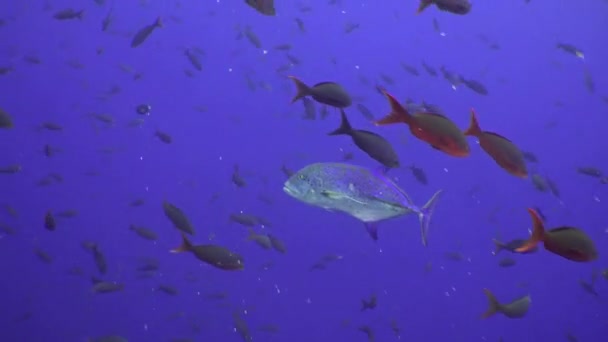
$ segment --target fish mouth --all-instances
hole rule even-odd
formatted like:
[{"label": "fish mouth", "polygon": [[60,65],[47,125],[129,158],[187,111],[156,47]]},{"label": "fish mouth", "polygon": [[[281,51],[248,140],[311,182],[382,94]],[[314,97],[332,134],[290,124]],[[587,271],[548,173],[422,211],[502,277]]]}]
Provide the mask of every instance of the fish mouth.
[{"label": "fish mouth", "polygon": [[283,191],[288,194],[292,196],[293,196],[297,193],[294,190],[286,185],[283,187]]}]

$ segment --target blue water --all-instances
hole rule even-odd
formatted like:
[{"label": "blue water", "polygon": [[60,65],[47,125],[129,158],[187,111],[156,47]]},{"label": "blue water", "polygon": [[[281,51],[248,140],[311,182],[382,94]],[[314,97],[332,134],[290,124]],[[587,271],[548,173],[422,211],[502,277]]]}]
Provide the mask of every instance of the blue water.
[{"label": "blue water", "polygon": [[[239,1],[113,1],[101,6],[92,1],[4,1],[0,6],[0,66],[13,69],[0,77],[0,107],[13,117],[15,128],[0,131],[0,166],[21,164],[21,172],[0,175],[0,222],[15,233],[0,232],[0,341],[83,341],[108,335],[122,335],[130,341],[155,342],[187,337],[194,341],[240,341],[231,316],[238,311],[248,323],[253,341],[367,341],[359,327],[369,325],[378,341],[548,341],[566,341],[566,332],[584,341],[603,341],[608,334],[608,283],[600,276],[595,284],[599,299],[583,291],[578,280],[590,281],[593,272],[606,267],[608,185],[576,172],[578,166],[594,166],[608,171],[605,136],[608,87],[608,46],[604,42],[608,26],[606,1],[476,1],[470,14],[461,17],[431,8],[416,17],[417,1],[374,1],[304,2],[276,1],[277,17],[265,17]],[[381,223],[379,241],[374,243],[356,219],[302,204],[282,193],[282,163],[295,170],[317,161],[341,161],[345,151],[355,153],[352,163],[375,168],[375,162],[356,149],[348,137],[327,136],[340,122],[334,110],[326,120],[303,120],[302,103],[288,103],[295,92],[293,84],[275,70],[288,62],[285,53],[272,48],[281,43],[293,44],[291,54],[303,61],[288,72],[311,84],[328,80],[338,82],[378,117],[388,113],[388,104],[373,88],[381,73],[391,76],[396,84],[383,84],[395,97],[438,104],[461,129],[468,125],[470,106],[477,110],[482,128],[505,135],[523,149],[534,152],[541,162],[529,168],[557,182],[562,199],[535,190],[530,181],[511,176],[501,169],[471,140],[471,157],[454,159],[428,147],[409,133],[405,125],[375,128],[352,107],[347,110],[353,126],[382,134],[394,144],[404,166],[414,163],[426,171],[431,184],[421,186],[406,168],[390,171],[417,204],[422,204],[438,189],[445,190],[432,221],[429,248],[421,245],[417,220],[412,215]],[[512,268],[500,268],[491,250],[498,230],[503,240],[526,237],[531,223],[525,208],[538,205],[548,217],[548,226],[571,225],[583,228],[596,243],[600,258],[592,263],[574,263],[543,250],[531,255],[511,255],[518,263]],[[181,207],[196,227],[195,243],[218,243],[244,255],[245,270],[227,273],[201,263],[189,254],[170,254],[181,238],[162,211],[163,199]],[[273,224],[265,229],[285,242],[287,254],[263,250],[247,240],[247,228],[228,221],[228,214],[242,212],[262,216]],[[501,315],[481,320],[488,303],[481,289],[490,288],[503,303],[530,293],[533,302],[525,319],[511,320]],[[125,283],[123,292],[93,295],[90,276],[100,277],[91,256],[80,244],[84,241],[96,241],[109,262],[104,280]],[[420,61],[482,81],[490,91],[483,97],[463,87],[453,90],[445,79],[426,75]],[[129,46],[133,34],[160,15],[165,24],[137,49]],[[160,271],[151,279],[138,279],[137,267],[143,257],[159,259]],[[43,229],[46,211],[77,210],[76,218],[58,219],[55,232]],[[202,72],[193,69],[182,51],[196,47],[205,50]],[[159,235],[158,242],[144,241],[127,228],[132,224],[147,226]],[[59,21],[52,14],[69,7],[85,10],[83,19]],[[150,103],[153,110],[142,127],[128,127],[138,117],[134,106]],[[262,42],[262,50],[236,36],[248,24]],[[557,42],[571,43],[585,51],[584,61],[555,48]],[[321,271],[309,271],[311,265],[328,253],[343,256]],[[230,180],[236,163],[248,185],[238,189]],[[361,312],[361,300],[377,294],[378,307]],[[90,113],[108,113],[116,119],[112,126],[91,118]],[[584,68],[592,74],[597,91],[590,93],[584,86]],[[44,186],[37,184],[50,173],[61,174],[63,181]],[[157,129],[172,135],[174,143],[164,144],[153,135]],[[155,290],[160,283],[178,288],[176,297]],[[400,66],[401,61],[419,68],[418,78],[406,73]],[[113,21],[104,33],[100,24],[113,5]],[[477,37],[482,33],[501,47],[492,51]],[[42,122],[60,123],[62,132],[39,129]],[[45,264],[33,252],[42,249],[54,259]],[[42,153],[45,143],[59,149],[51,158]],[[343,33],[347,22],[361,24],[350,34]],[[462,253],[461,262],[445,258],[448,252]],[[432,19],[437,18],[445,37],[433,30]],[[296,16],[306,24],[306,34],[297,30]],[[128,206],[137,197],[146,200],[142,207]],[[67,273],[74,266],[84,270],[79,277]],[[130,66],[141,78],[121,70],[120,65]],[[390,328],[393,319],[401,330],[397,336]],[[24,57],[38,57],[39,65],[24,61]],[[273,200],[271,205],[259,200],[260,194]],[[361,75],[373,81],[369,86],[360,82]],[[227,294],[225,299],[208,298],[217,293]],[[275,325],[275,334],[260,328]],[[257,87],[249,89],[247,76]]]}]

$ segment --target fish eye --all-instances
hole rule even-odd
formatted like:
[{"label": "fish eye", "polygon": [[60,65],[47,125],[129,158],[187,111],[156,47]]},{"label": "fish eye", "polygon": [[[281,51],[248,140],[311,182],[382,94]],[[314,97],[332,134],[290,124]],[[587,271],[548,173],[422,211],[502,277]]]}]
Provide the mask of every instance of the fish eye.
[{"label": "fish eye", "polygon": [[306,179],[305,175],[299,175],[299,179],[301,180],[305,180]]}]

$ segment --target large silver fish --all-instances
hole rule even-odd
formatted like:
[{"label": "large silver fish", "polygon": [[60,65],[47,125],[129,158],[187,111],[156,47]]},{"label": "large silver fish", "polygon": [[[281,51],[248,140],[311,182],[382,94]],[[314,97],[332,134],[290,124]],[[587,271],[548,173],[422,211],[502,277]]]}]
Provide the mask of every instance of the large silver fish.
[{"label": "large silver fish", "polygon": [[427,203],[421,208],[415,205],[407,194],[381,172],[354,165],[341,163],[314,163],[303,168],[291,176],[284,184],[284,191],[291,196],[303,202],[332,211],[340,211],[348,214],[364,222],[368,232],[373,239],[377,241],[377,227],[374,223],[415,212],[419,218],[423,246],[427,246],[429,224],[441,191],[437,191]]}]

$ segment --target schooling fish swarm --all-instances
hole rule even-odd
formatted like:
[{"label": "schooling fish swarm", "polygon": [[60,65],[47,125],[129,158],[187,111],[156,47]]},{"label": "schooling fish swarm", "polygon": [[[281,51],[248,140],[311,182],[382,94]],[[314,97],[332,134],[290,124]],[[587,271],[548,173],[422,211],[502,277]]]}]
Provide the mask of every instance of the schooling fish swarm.
[{"label": "schooling fish swarm", "polygon": [[[326,210],[346,213],[362,222],[373,241],[379,240],[378,223],[412,213],[418,216],[422,245],[429,245],[430,224],[443,190],[438,188],[424,205],[416,205],[405,190],[389,174],[405,166],[398,154],[399,149],[378,133],[352,127],[346,110],[354,105],[363,117],[377,127],[404,124],[412,135],[430,147],[426,152],[458,158],[468,158],[472,152],[467,137],[475,137],[483,151],[501,168],[511,175],[529,180],[537,190],[559,197],[560,192],[554,181],[529,166],[538,163],[538,158],[531,152],[522,150],[512,141],[497,133],[483,130],[476,110],[471,107],[469,128],[462,130],[436,105],[408,100],[401,102],[386,89],[396,83],[393,75],[379,74],[382,85],[361,79],[364,84],[373,86],[388,102],[389,111],[384,117],[376,118],[370,109],[338,82],[328,81],[307,84],[295,75],[284,76],[294,84],[296,90],[290,104],[302,101],[306,120],[324,119],[334,114],[340,114],[340,125],[329,136],[347,135],[358,149],[380,164],[375,169],[344,162],[353,158],[352,153],[345,153],[343,162],[313,162],[294,172],[283,164],[281,170],[288,178],[283,185],[284,194],[300,201]],[[520,254],[536,253],[541,245],[547,251],[573,262],[590,262],[598,259],[599,253],[592,238],[581,228],[562,225],[547,229],[547,219],[539,208],[533,207],[527,209],[532,221],[532,234],[528,237],[503,242],[494,238],[495,254],[504,251]],[[164,198],[158,205],[165,215],[165,225],[174,227],[181,243],[168,252],[179,254],[189,254],[218,271],[241,271],[249,267],[248,255],[213,242],[215,236],[210,232],[206,243],[196,244],[190,241],[197,232],[186,212]],[[229,222],[248,228],[242,237],[264,249],[287,254],[285,243],[278,238],[271,222],[260,216],[239,212],[229,214]],[[509,318],[523,318],[531,306],[531,295],[526,295],[505,304],[500,302],[489,289],[482,289],[489,303],[483,319],[499,313]],[[431,77],[443,76],[454,90],[462,85],[481,96],[487,96],[491,93],[480,81],[454,73],[443,66],[437,70],[423,60],[422,69]],[[151,44],[146,42],[163,30],[170,30],[180,19],[156,17],[131,35],[130,48],[144,49]],[[474,8],[469,0],[421,0],[415,13],[424,16],[432,9],[460,16],[468,15]],[[50,234],[62,234],[66,221],[78,216],[75,210],[47,210],[40,214],[41,231],[46,230]],[[184,72],[191,79],[205,70],[205,52],[195,47],[180,48],[190,68]],[[275,0],[247,0],[238,2],[271,21],[283,14],[275,6]],[[98,274],[105,278],[108,273],[108,260],[97,242],[83,241],[81,247],[92,256]],[[106,294],[124,291],[126,284],[122,282],[104,280],[93,274],[90,278],[92,294]],[[85,22],[90,19],[84,9],[67,8],[53,11],[52,19],[63,22]],[[151,243],[162,241],[162,235],[144,226],[128,223],[124,226],[131,234]],[[234,329],[244,341],[253,341],[252,334],[244,317],[243,310],[237,309],[232,314]],[[134,104],[134,117],[128,127],[142,127],[153,113],[152,104]],[[284,53],[289,63],[276,69],[282,76],[302,62],[291,53],[292,44],[279,44],[273,49]],[[0,131],[16,130],[24,116],[14,116],[0,107]],[[116,120],[109,113],[87,113],[96,130],[115,126]],[[255,49],[262,49],[263,45],[251,26],[238,27],[237,39],[246,39]],[[248,174],[235,163],[230,179],[236,189],[248,188]],[[594,166],[577,167],[578,173],[598,180],[598,184],[608,184],[608,176]],[[116,3],[112,3],[101,21],[101,32],[113,33]],[[64,183],[61,174],[50,172],[36,183],[39,188]],[[331,253],[313,264],[309,270],[322,270],[343,257]],[[137,269],[141,276],[159,271],[159,263],[155,258],[144,261]],[[173,135],[156,127],[150,135],[170,148],[174,143]],[[0,166],[0,174],[12,175],[27,174],[19,162]],[[37,124],[35,131],[64,132],[64,125],[50,121]],[[68,153],[65,149],[46,143],[41,150],[47,159]],[[560,42],[555,47],[582,60],[586,55],[574,45]],[[407,167],[421,184],[428,185],[428,179],[423,169],[412,164]],[[580,282],[584,290],[599,297],[594,287],[595,277],[602,276],[608,280],[608,269],[596,273],[592,283]],[[373,310],[379,305],[376,294],[372,294],[369,300],[363,299],[361,311]],[[44,263],[54,263],[54,258],[37,245],[33,251]],[[250,89],[272,89],[271,85],[257,83],[249,73],[245,78]],[[173,296],[180,294],[177,288],[161,283],[154,290]],[[589,71],[585,68],[584,85],[591,94],[596,92],[595,84]],[[113,86],[99,97],[106,102],[121,92],[121,87]],[[141,79],[144,74],[122,64],[119,68],[135,80]],[[20,71],[14,65],[0,65],[0,78]],[[123,336],[106,335],[88,341],[128,341]],[[419,68],[400,62],[404,71],[414,77],[420,76]],[[25,55],[22,60],[29,65],[41,65],[43,60],[34,55]],[[343,33],[350,34],[361,29],[360,23],[347,22]],[[357,329],[373,341],[375,332],[365,324]],[[299,33],[308,32],[304,20],[296,17],[294,21]],[[1,236],[15,234],[15,230],[0,223]],[[128,203],[132,209],[148,203],[141,197]],[[447,35],[434,17],[433,28],[442,38]],[[485,37],[481,39],[490,49],[499,50],[498,44]],[[447,259],[455,261],[464,259],[459,252],[445,254]],[[514,259],[504,258],[498,263],[502,267],[513,267]],[[83,69],[84,65],[73,60],[66,63],[73,69]],[[261,195],[258,200],[270,205],[274,199]],[[398,326],[393,320],[391,328],[397,337],[401,334]],[[84,270],[74,268],[68,272],[73,275],[84,275]],[[299,5],[301,13],[312,12],[312,7]],[[6,212],[17,218],[16,210],[7,205]],[[108,148],[98,151],[104,154],[114,153],[115,149]],[[105,49],[97,46],[96,55],[104,55]],[[308,224],[316,224],[314,217],[305,219]],[[339,5],[341,0],[329,0],[330,5]],[[197,106],[197,112],[204,113],[208,109]],[[105,6],[105,0],[95,0],[98,5]],[[88,176],[96,175],[96,171],[88,171]],[[0,19],[0,27],[8,24]],[[322,107],[317,114],[316,104]],[[210,202],[220,197],[217,193]]]}]

